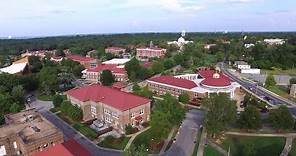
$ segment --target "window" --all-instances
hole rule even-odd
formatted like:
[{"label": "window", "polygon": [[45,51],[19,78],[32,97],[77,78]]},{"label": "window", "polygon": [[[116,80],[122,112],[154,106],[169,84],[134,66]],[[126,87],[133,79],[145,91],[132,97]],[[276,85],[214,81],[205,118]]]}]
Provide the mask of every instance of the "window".
[{"label": "window", "polygon": [[110,115],[110,111],[106,109],[104,109],[104,113]]},{"label": "window", "polygon": [[118,119],[119,117],[119,116],[116,112],[112,112],[112,115],[113,117]]},{"label": "window", "polygon": [[135,112],[131,113],[131,118],[134,118],[135,117],[135,113],[133,113]]},{"label": "window", "polygon": [[140,111],[140,115],[143,115],[144,113],[144,109],[141,109]]},{"label": "window", "polygon": [[109,123],[111,123],[113,120],[109,117],[105,117],[105,121]]},{"label": "window", "polygon": [[96,107],[95,106],[91,106],[91,112],[92,114],[96,114]]}]

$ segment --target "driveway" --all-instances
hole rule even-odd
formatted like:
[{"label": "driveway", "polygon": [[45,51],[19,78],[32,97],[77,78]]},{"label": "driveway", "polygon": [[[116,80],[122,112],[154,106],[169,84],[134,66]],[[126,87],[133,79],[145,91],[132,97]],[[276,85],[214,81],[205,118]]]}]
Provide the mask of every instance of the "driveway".
[{"label": "driveway", "polygon": [[196,137],[199,131],[199,127],[203,122],[204,117],[204,113],[203,112],[199,110],[193,109],[194,110],[190,110],[186,115],[186,117],[181,126],[179,130],[179,134],[177,134],[176,138],[176,142],[172,144],[171,148],[163,155],[167,156],[191,156],[193,152],[195,145]]}]

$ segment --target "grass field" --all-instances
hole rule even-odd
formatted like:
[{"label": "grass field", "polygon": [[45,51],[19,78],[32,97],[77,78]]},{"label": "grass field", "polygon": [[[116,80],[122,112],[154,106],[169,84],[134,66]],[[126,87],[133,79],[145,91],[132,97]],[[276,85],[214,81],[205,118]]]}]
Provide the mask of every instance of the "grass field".
[{"label": "grass field", "polygon": [[289,89],[281,86],[274,86],[270,87],[267,89],[279,95],[280,96],[281,96],[290,100],[296,102],[296,98],[291,97],[289,94]]},{"label": "grass field", "polygon": [[204,156],[224,156],[212,147],[209,145],[205,147],[204,152]]},{"label": "grass field", "polygon": [[127,137],[123,136],[119,138],[115,138],[112,136],[107,136],[103,141],[98,144],[98,146],[102,147],[115,149],[122,150],[124,149],[130,138],[131,137]]},{"label": "grass field", "polygon": [[[231,154],[234,156],[248,155],[265,156],[279,156],[284,147],[285,143],[285,138],[281,137],[255,137],[229,136],[229,134],[223,142],[221,147],[228,151],[229,147],[230,147]],[[251,154],[246,154],[249,153]]]}]

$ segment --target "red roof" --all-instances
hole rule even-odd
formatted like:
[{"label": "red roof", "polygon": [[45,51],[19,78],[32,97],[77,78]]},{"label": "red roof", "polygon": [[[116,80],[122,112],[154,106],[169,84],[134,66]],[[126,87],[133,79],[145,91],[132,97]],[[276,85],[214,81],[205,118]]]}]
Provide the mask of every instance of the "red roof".
[{"label": "red roof", "polygon": [[126,72],[125,68],[119,68],[118,65],[112,64],[103,64],[94,68],[87,69],[88,72],[101,72],[105,70],[110,70],[112,73],[125,74]]},{"label": "red roof", "polygon": [[151,78],[148,80],[152,81],[165,84],[179,87],[189,89],[193,89],[191,88],[197,87],[197,84],[192,81],[184,79],[178,78],[176,78],[172,76],[161,76],[157,77]]},{"label": "red roof", "polygon": [[84,57],[77,55],[70,55],[66,58],[72,59],[71,60],[79,62],[83,62],[96,61],[96,59],[88,57]]},{"label": "red roof", "polygon": [[85,149],[84,147],[74,140],[70,140],[61,144],[56,145],[46,150],[38,152],[32,155],[35,156],[51,156],[55,155],[62,156],[93,156],[90,152]]},{"label": "red roof", "polygon": [[153,47],[146,47],[144,48],[137,48],[137,50],[144,50],[142,49],[149,50],[167,50],[163,48]]},{"label": "red roof", "polygon": [[73,89],[65,93],[81,101],[88,101],[101,102],[114,108],[118,109],[122,111],[128,110],[148,103],[152,101],[151,100],[146,98],[141,97],[128,93],[120,91],[116,89],[111,88],[99,85],[100,84],[96,84],[94,85],[88,86],[77,89]]},{"label": "red roof", "polygon": [[214,77],[214,75],[216,72],[213,70],[201,70],[197,73],[204,78],[206,78],[200,83],[207,86],[218,87],[226,87],[231,85],[231,80],[226,76],[222,73],[216,73],[218,74],[218,77]]}]

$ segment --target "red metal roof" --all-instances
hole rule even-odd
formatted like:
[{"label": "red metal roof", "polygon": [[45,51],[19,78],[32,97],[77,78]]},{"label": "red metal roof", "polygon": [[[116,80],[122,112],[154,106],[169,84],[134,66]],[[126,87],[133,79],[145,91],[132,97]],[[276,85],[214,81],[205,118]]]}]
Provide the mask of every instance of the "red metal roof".
[{"label": "red metal roof", "polygon": [[193,89],[191,88],[197,87],[197,84],[192,81],[184,79],[178,78],[176,78],[172,76],[161,76],[157,77],[151,78],[148,80],[152,81],[165,84],[179,87],[189,89]]},{"label": "red metal roof", "polygon": [[119,68],[118,65],[112,64],[103,64],[94,68],[87,69],[88,72],[102,72],[104,70],[109,70],[113,73],[125,74],[126,72],[125,68]]},{"label": "red metal roof", "polygon": [[52,156],[56,155],[61,156],[93,156],[90,152],[85,149],[84,147],[74,140],[70,140],[61,144],[56,145],[46,150],[38,152],[32,155],[35,156]]},{"label": "red metal roof", "polygon": [[72,59],[71,60],[79,62],[83,62],[96,61],[96,59],[88,57],[84,57],[77,55],[70,55],[66,58]]},{"label": "red metal roof", "polygon": [[219,75],[220,76],[216,78],[215,79],[213,75],[217,72],[213,70],[201,70],[197,73],[204,78],[206,78],[200,83],[207,86],[218,87],[226,87],[231,85],[231,80],[226,76],[222,73],[218,73]]},{"label": "red metal roof", "polygon": [[65,93],[81,101],[88,101],[101,102],[114,108],[118,109],[122,111],[128,110],[148,103],[152,101],[151,100],[146,98],[141,97],[128,93],[120,91],[116,89],[111,88],[99,85],[100,84],[96,84],[94,85],[88,86],[77,89],[73,89]]}]

